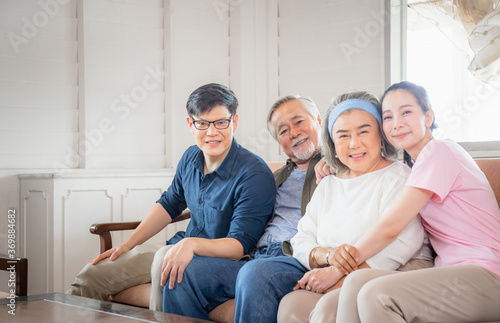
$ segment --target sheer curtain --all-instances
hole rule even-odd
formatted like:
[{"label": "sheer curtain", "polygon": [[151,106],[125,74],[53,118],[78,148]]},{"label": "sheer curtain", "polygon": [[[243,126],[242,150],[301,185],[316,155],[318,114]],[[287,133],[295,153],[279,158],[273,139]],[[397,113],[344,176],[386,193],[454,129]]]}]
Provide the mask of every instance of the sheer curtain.
[{"label": "sheer curtain", "polygon": [[426,1],[408,0],[408,7],[433,22],[464,54],[470,62],[468,69],[478,78],[484,82],[500,89],[500,0],[444,0]]}]

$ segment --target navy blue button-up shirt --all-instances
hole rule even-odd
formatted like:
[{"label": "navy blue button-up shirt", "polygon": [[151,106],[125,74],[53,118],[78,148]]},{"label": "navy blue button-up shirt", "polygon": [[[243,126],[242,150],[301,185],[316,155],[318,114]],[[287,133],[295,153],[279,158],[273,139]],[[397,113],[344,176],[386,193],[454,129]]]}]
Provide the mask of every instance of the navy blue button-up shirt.
[{"label": "navy blue button-up shirt", "polygon": [[274,176],[264,161],[259,157],[241,146],[234,139],[228,154],[221,164],[214,171],[204,175],[204,154],[197,146],[192,146],[186,150],[178,165],[172,184],[157,202],[161,204],[173,219],[181,213],[187,206],[191,213],[191,219],[186,232],[179,232],[166,243],[173,244],[185,237],[196,237],[212,239],[229,237],[237,240],[243,245],[245,255],[254,249],[258,240],[263,233],[267,222],[272,214],[276,193]]}]

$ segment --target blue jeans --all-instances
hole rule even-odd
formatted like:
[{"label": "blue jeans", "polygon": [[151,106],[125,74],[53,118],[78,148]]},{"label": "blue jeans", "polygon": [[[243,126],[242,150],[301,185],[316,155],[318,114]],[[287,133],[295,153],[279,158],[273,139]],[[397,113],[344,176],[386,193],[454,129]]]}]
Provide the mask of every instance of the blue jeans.
[{"label": "blue jeans", "polygon": [[267,258],[253,260],[244,265],[239,272],[236,283],[235,322],[248,323],[268,323],[277,321],[277,314],[280,301],[284,296],[292,291],[298,280],[302,278],[307,269],[300,264],[295,258],[286,256]]},{"label": "blue jeans", "polygon": [[[244,260],[236,261],[220,258],[194,256],[192,260],[185,269],[182,281],[179,285],[177,282],[172,290],[168,289],[169,278],[167,281],[163,290],[163,312],[171,313],[208,320],[208,313],[219,305],[230,299],[234,299],[236,294],[235,289],[238,273],[245,264],[253,262],[255,260]],[[274,258],[283,254],[281,250],[281,243],[259,249],[253,256],[255,259]]]}]

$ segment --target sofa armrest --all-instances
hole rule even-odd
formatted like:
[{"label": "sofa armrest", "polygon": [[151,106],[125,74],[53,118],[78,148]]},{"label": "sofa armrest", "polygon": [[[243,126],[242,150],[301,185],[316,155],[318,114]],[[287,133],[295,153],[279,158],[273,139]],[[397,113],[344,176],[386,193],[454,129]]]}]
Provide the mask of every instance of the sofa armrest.
[{"label": "sofa armrest", "polygon": [[[111,232],[115,231],[134,230],[142,221],[136,221],[134,222],[126,222],[106,223],[102,223],[92,224],[89,229],[92,234],[99,235],[100,239],[100,254],[112,248],[112,243]],[[174,219],[171,223],[176,223],[190,218],[190,212],[187,208],[184,212]]]},{"label": "sofa armrest", "polygon": [[500,158],[481,158],[479,159],[475,159],[476,162],[485,175],[489,182],[491,186],[496,197],[497,202],[500,207]]}]

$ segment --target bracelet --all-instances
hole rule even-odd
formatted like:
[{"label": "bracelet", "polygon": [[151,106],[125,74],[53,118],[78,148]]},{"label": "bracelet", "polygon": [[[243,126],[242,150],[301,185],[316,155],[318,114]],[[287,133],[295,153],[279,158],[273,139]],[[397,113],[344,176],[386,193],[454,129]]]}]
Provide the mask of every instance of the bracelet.
[{"label": "bracelet", "polygon": [[312,250],[311,256],[313,264],[317,267],[321,267],[316,263],[315,256],[316,248]]},{"label": "bracelet", "polygon": [[330,266],[329,259],[330,254],[331,250],[329,249],[326,255],[326,265],[327,267]]}]

